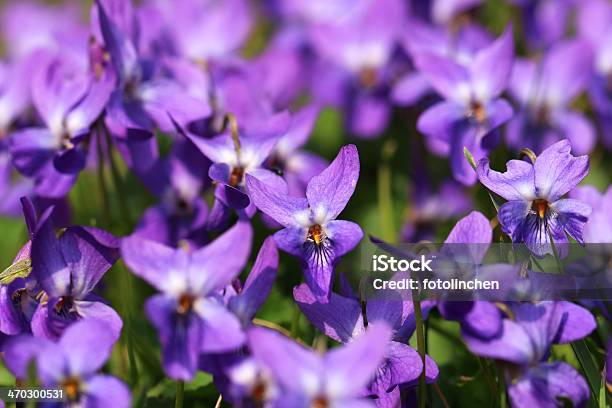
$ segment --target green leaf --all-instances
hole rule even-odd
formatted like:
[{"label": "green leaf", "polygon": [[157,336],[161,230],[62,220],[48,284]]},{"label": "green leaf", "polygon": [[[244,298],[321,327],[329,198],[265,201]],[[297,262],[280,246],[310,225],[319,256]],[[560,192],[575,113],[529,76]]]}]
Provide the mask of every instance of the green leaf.
[{"label": "green leaf", "polygon": [[600,404],[599,398],[600,388],[600,373],[593,359],[587,344],[584,340],[579,340],[571,343],[575,354],[586,377],[586,379],[590,389],[592,398],[596,406]]},{"label": "green leaf", "polygon": [[212,375],[202,372],[198,372],[194,378],[191,382],[185,384],[185,391],[194,391],[207,386],[212,383]]},{"label": "green leaf", "polygon": [[605,408],[607,407],[606,400],[606,392],[605,375],[602,375],[601,381],[600,381],[599,402],[599,408]]}]

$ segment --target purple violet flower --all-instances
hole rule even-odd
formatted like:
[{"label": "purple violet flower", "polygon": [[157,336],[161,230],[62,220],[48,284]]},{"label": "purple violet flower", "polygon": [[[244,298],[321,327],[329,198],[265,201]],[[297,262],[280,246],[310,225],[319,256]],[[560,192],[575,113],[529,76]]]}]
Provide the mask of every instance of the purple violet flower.
[{"label": "purple violet flower", "polygon": [[[583,3],[578,3],[573,0],[508,0],[508,2],[513,4],[520,9],[522,21],[522,25],[527,42],[527,46],[532,50],[545,49],[560,41],[567,35],[569,23],[575,8],[582,9]],[[579,4],[581,7],[575,7]]]},{"label": "purple violet flower", "polygon": [[10,340],[6,346],[5,361],[10,371],[19,379],[23,381],[27,380],[29,363],[35,361],[37,376],[45,388],[58,387],[63,389],[66,400],[66,406],[83,406],[96,408],[111,407],[130,407],[130,393],[128,388],[123,382],[112,376],[97,373],[110,356],[113,346],[119,335],[102,320],[87,318],[75,323],[65,330],[56,343],[47,339],[23,335]]},{"label": "purple violet flower", "polygon": [[182,139],[174,142],[172,150],[166,158],[158,161],[152,169],[141,177],[144,183],[154,195],[158,197],[160,202],[156,205],[146,209],[134,233],[172,247],[178,246],[180,242],[184,240],[196,246],[202,246],[207,238],[205,232],[208,213],[208,207],[200,195],[209,185],[207,174],[210,163],[190,140]]},{"label": "purple violet flower", "polygon": [[278,141],[266,164],[269,169],[282,175],[287,183],[289,195],[299,197],[303,197],[306,191],[306,187],[311,178],[322,172],[327,166],[326,161],[319,156],[309,152],[300,149],[307,142],[319,112],[317,108],[309,107],[296,112],[292,117],[290,128]]},{"label": "purple violet flower", "polygon": [[4,197],[0,205],[0,215],[14,217],[18,217],[20,213],[19,201],[21,197],[29,196],[32,192],[33,188],[33,184],[32,180],[25,178],[16,178],[14,175],[14,169],[8,147],[5,141],[0,140],[0,196]]},{"label": "purple violet flower", "polygon": [[585,243],[612,243],[612,214],[609,209],[612,208],[612,186],[609,186],[605,193],[600,193],[594,186],[588,185],[577,187],[569,192],[569,197],[584,203],[591,207],[592,211],[589,216],[583,230],[583,238]]},{"label": "purple violet flower", "polygon": [[118,337],[122,326],[122,320],[116,312],[92,292],[105,273],[109,270],[119,257],[118,240],[105,231],[90,227],[68,227],[58,238],[49,219],[50,212],[46,212],[39,222],[32,240],[31,254],[33,275],[45,294],[32,317],[31,328],[34,335],[55,339],[59,338],[64,330],[75,321],[84,318],[97,318],[107,323],[108,329]]},{"label": "purple violet flower", "polygon": [[432,191],[431,184],[424,182],[417,181],[414,190],[409,193],[408,202],[412,203],[406,214],[404,224],[401,231],[401,237],[402,241],[410,243],[418,242],[422,240],[433,240],[435,228],[441,223],[468,212],[472,205],[469,198],[458,183],[450,180],[443,183],[437,192]]},{"label": "purple violet flower", "polygon": [[[366,318],[365,320],[359,300],[331,293],[329,303],[319,303],[306,285],[303,284],[293,290],[294,297],[301,310],[315,327],[328,336],[341,343],[349,344],[367,333],[370,324],[385,323],[392,329],[392,336],[385,359],[376,371],[373,380],[364,396],[376,396],[377,407],[396,407],[400,400],[400,387],[414,385],[422,371],[423,365],[420,357],[416,351],[406,343],[415,330],[415,322],[412,305],[412,301],[390,300],[371,300],[366,303]],[[438,367],[430,357],[426,355],[426,380],[434,383],[438,375]],[[432,306],[428,305],[424,309],[425,316]]]},{"label": "purple violet flower", "polygon": [[[479,337],[486,338],[499,334],[502,328],[502,316],[500,311],[494,303],[485,301],[439,301],[438,309],[443,317],[448,320],[455,320],[459,322],[463,331]],[[474,211],[457,222],[444,242],[451,253],[453,244],[474,244],[470,252],[472,265],[480,265],[493,238],[493,232],[488,219],[480,212]]]},{"label": "purple violet flower", "polygon": [[430,84],[445,100],[432,106],[419,117],[417,125],[418,129],[427,136],[446,146],[446,153],[450,156],[451,166],[455,179],[465,184],[473,184],[476,180],[475,174],[462,153],[467,146],[477,160],[485,155],[488,147],[492,145],[492,132],[509,119],[513,112],[509,103],[500,97],[507,84],[513,63],[514,47],[511,25],[497,40],[477,53],[469,66],[463,66],[447,58],[425,52],[416,56],[416,66],[428,79]]},{"label": "purple violet flower", "polygon": [[[341,22],[314,25],[308,29],[308,37],[320,60],[320,67],[313,76],[314,93],[318,101],[325,103],[327,99],[343,108],[347,117],[349,131],[359,137],[372,138],[380,136],[387,125],[391,114],[391,105],[389,100],[387,83],[391,80],[392,74],[389,69],[394,51],[399,42],[401,31],[406,21],[406,10],[402,1],[396,0],[368,1],[363,8],[349,19]],[[321,77],[327,78],[321,82]]]},{"label": "purple violet flower", "polygon": [[587,42],[582,40],[569,40],[557,43],[546,53],[540,64],[530,60],[519,59],[515,63],[509,85],[509,91],[520,107],[514,117],[508,124],[506,135],[509,144],[518,149],[524,147],[537,151],[544,149],[560,139],[568,139],[576,153],[585,154],[591,151],[596,142],[595,130],[589,120],[582,114],[571,109],[569,105],[588,85],[591,78],[592,70],[591,66],[592,52]]},{"label": "purple violet flower", "polygon": [[234,282],[225,289],[224,297],[227,303],[228,309],[234,313],[245,327],[249,325],[257,312],[261,307],[270,293],[276,279],[279,261],[277,247],[273,237],[268,237],[262,245],[257,256],[254,264],[243,286],[238,282]]},{"label": "purple violet flower", "polygon": [[160,68],[139,54],[136,39],[135,40],[138,25],[132,9],[126,5],[123,9],[117,10],[104,0],[97,0],[93,15],[97,21],[101,35],[100,39],[109,55],[118,80],[117,88],[110,97],[107,124],[115,135],[130,137],[137,140],[150,138],[154,126],[158,126],[162,131],[168,132],[174,130],[174,126],[168,115],[169,114],[181,124],[207,117],[212,113],[208,100],[194,97],[175,80],[155,75]]},{"label": "purple violet flower", "polygon": [[595,329],[596,325],[595,319],[588,310],[569,302],[541,302],[536,304],[524,303],[510,306],[513,318],[503,318],[503,328],[500,334],[492,338],[484,339],[463,332],[463,336],[470,350],[477,355],[507,362],[502,365],[508,386],[508,392],[513,406],[522,407],[558,407],[557,396],[569,399],[575,407],[585,407],[589,397],[589,389],[586,382],[578,372],[568,364],[563,362],[547,362],[551,345],[571,342],[585,337]]},{"label": "purple violet flower", "polygon": [[231,383],[229,387],[229,392],[234,404],[238,406],[250,407],[251,402],[255,406],[265,406],[279,397],[281,391],[278,386],[269,369],[252,357],[248,357],[226,369],[228,378]]},{"label": "purple violet flower", "polygon": [[15,132],[10,140],[10,148],[15,167],[23,174],[36,179],[35,191],[38,195],[55,198],[64,196],[73,185],[79,172],[86,166],[86,153],[80,143],[90,134],[90,127],[103,111],[114,87],[114,77],[112,73],[103,69],[98,73],[90,66],[86,58],[76,57],[72,52],[58,53],[38,52],[37,57],[38,67],[32,74],[31,92],[34,105],[46,127],[30,127]]},{"label": "purple violet flower", "polygon": [[589,42],[593,51],[593,66],[594,74],[589,85],[589,92],[592,105],[600,120],[602,129],[600,133],[607,148],[612,150],[612,80],[612,34],[612,5],[604,0],[588,0],[580,3],[577,12],[577,28],[581,38]]},{"label": "purple violet flower", "polygon": [[[431,53],[453,60],[457,63],[466,67],[470,65],[478,51],[490,45],[494,39],[488,31],[476,24],[470,24],[464,25],[457,29],[447,29],[443,27],[429,25],[416,19],[411,19],[403,37],[402,45],[406,52],[414,60],[420,53]],[[425,96],[433,92],[426,75],[418,70],[413,70],[403,75],[393,86],[392,96],[395,103],[402,106],[415,104]]]},{"label": "purple violet flower", "polygon": [[411,13],[415,16],[434,23],[436,25],[452,27],[458,25],[461,16],[469,16],[469,12],[482,4],[484,0],[426,0],[423,1],[411,3]]},{"label": "purple violet flower", "polygon": [[562,197],[578,184],[588,174],[589,160],[587,156],[574,157],[570,153],[570,141],[562,140],[549,147],[540,154],[533,164],[520,160],[510,160],[507,164],[507,172],[501,173],[490,169],[489,160],[485,158],[480,160],[477,170],[479,181],[491,191],[508,200],[498,211],[498,218],[504,233],[508,234],[515,243],[524,242],[537,257],[553,253],[550,236],[558,247],[559,255],[568,249],[563,244],[569,243],[566,234],[580,243],[584,243],[583,228],[591,211],[590,206],[576,199],[562,199]]},{"label": "purple violet flower", "polygon": [[278,247],[302,259],[305,269],[305,279],[316,298],[323,302],[329,297],[332,282],[334,266],[341,256],[353,249],[363,237],[362,229],[355,223],[336,219],[345,207],[356,187],[359,175],[359,159],[357,150],[354,145],[343,146],[332,163],[321,173],[310,180],[306,190],[306,199],[289,196],[285,192],[279,191],[250,175],[246,177],[247,190],[251,199],[258,208],[285,228],[274,234]]},{"label": "purple violet flower", "polygon": [[30,96],[29,83],[31,72],[31,61],[37,59],[31,57],[9,63],[0,60],[0,140],[9,132],[9,127],[13,122],[30,104]]},{"label": "purple violet flower", "polygon": [[210,215],[209,223],[210,229],[217,229],[225,224],[232,209],[243,210],[246,217],[251,217],[256,211],[250,200],[249,196],[245,191],[245,176],[250,175],[255,177],[275,189],[285,193],[287,189],[287,184],[279,175],[265,168],[265,162],[270,156],[280,137],[286,132],[290,125],[290,117],[288,112],[284,111],[270,117],[265,123],[244,129],[238,129],[238,123],[230,123],[230,129],[220,135],[210,139],[206,139],[191,133],[185,133],[177,124],[177,129],[198,147],[201,152],[213,162],[207,175],[217,184],[215,191],[215,202]]},{"label": "purple violet flower", "polygon": [[251,247],[252,229],[249,223],[240,222],[205,247],[194,251],[189,251],[183,248],[174,249],[135,235],[124,239],[121,246],[123,258],[130,269],[137,275],[162,292],[150,298],[146,304],[147,315],[157,330],[162,344],[163,366],[168,376],[176,379],[189,380],[196,374],[198,358],[201,353],[218,353],[232,350],[241,346],[245,338],[240,321],[224,306],[220,291],[238,275],[246,263]]},{"label": "purple violet flower", "polygon": [[319,355],[277,332],[267,329],[256,327],[249,330],[248,343],[255,359],[267,368],[281,389],[279,396],[272,402],[271,407],[290,407],[297,408],[343,406],[369,406],[361,397],[365,388],[387,353],[391,330],[382,322],[368,327],[366,333],[347,345],[330,351],[324,355]]},{"label": "purple violet flower", "polygon": [[221,2],[204,2],[197,0],[178,0],[173,2],[155,1],[155,5],[165,20],[174,50],[177,54],[195,62],[206,63],[212,60],[221,60],[230,57],[245,42],[252,27],[254,18],[248,1],[242,0],[228,0]]}]

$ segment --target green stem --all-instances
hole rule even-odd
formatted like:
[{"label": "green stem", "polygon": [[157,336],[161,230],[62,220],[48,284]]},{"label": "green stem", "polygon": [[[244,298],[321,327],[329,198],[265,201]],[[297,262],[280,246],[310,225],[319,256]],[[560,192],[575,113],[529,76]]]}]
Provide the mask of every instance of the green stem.
[{"label": "green stem", "polygon": [[295,338],[299,337],[299,325],[300,321],[301,313],[300,309],[296,306],[294,306],[295,308],[293,317],[290,329],[291,337]]},{"label": "green stem", "polygon": [[185,387],[184,381],[180,380],[178,381],[177,382],[176,392],[175,403],[175,408],[181,408],[183,407],[184,395],[184,385]]},{"label": "green stem", "polygon": [[499,389],[500,393],[499,398],[499,402],[500,408],[506,408],[507,406],[507,400],[505,387],[504,387],[500,385]]},{"label": "green stem", "polygon": [[395,229],[395,225],[393,217],[394,213],[392,195],[392,179],[391,168],[389,162],[397,148],[395,141],[389,140],[383,145],[381,163],[378,170],[378,192],[379,212],[381,219],[383,239],[389,242],[393,242],[396,236]]},{"label": "green stem", "polygon": [[477,359],[482,370],[484,374],[486,380],[489,386],[491,391],[491,395],[496,395],[498,392],[497,386],[492,374],[490,371],[486,360],[481,357],[477,357]]},{"label": "green stem", "polygon": [[100,192],[102,203],[101,215],[102,219],[102,223],[105,227],[109,227],[110,218],[109,207],[109,203],[108,190],[104,174],[104,155],[102,147],[102,133],[98,131],[97,143],[98,164],[97,173],[98,181],[98,185]]},{"label": "green stem", "polygon": [[413,303],[416,325],[417,350],[422,361],[423,369],[419,377],[418,398],[418,403],[420,408],[424,408],[426,405],[426,360],[424,327],[423,316],[420,301],[413,292]]},{"label": "green stem", "polygon": [[127,345],[127,351],[129,363],[129,370],[130,382],[132,386],[136,385],[138,381],[138,370],[136,360],[132,321],[131,304],[132,282],[130,273],[124,267],[119,270],[122,276],[121,283],[121,292],[123,301],[123,305],[126,335]]},{"label": "green stem", "polygon": [[103,129],[107,146],[107,151],[113,182],[118,193],[117,195],[121,212],[126,229],[131,228],[131,215],[126,200],[125,191],[119,170],[118,169],[113,153],[111,136],[108,130],[104,124],[101,125]]}]

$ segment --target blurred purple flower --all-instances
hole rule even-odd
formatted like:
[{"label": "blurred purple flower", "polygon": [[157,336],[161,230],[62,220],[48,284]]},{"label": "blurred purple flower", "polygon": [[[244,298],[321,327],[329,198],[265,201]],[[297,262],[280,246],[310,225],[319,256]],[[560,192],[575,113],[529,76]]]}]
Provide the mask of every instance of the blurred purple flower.
[{"label": "blurred purple flower", "polygon": [[38,50],[57,51],[71,47],[81,47],[86,44],[87,36],[87,30],[80,17],[81,11],[77,3],[65,2],[58,4],[50,4],[42,1],[28,0],[6,3],[2,10],[0,24],[0,28],[4,42],[7,46],[6,50],[11,59],[20,60],[25,59]]},{"label": "blurred purple flower", "polygon": [[577,27],[580,37],[589,42],[593,51],[593,66],[594,74],[589,86],[589,91],[593,108],[599,117],[602,129],[600,133],[608,149],[612,149],[612,80],[612,34],[612,5],[604,0],[588,0],[580,3],[577,16]]},{"label": "blurred purple flower", "polygon": [[282,29],[272,38],[264,51],[248,63],[247,70],[256,80],[257,85],[270,100],[274,108],[279,110],[290,108],[299,96],[306,95],[310,69],[312,62],[308,54],[305,36],[295,30],[287,29]]},{"label": "blurred purple flower", "polygon": [[67,405],[74,405],[100,408],[109,406],[126,408],[130,406],[130,393],[128,388],[123,382],[112,376],[97,373],[109,358],[114,344],[118,338],[118,334],[104,322],[97,319],[87,318],[71,325],[55,343],[42,337],[20,336],[8,341],[5,352],[5,361],[8,368],[18,379],[25,381],[28,377],[28,368],[31,362],[35,362],[37,375],[44,387],[58,387],[63,389]]},{"label": "blurred purple flower", "polygon": [[109,270],[119,257],[118,240],[109,233],[95,228],[74,226],[66,229],[58,238],[52,226],[50,212],[46,212],[38,223],[32,241],[31,251],[32,273],[45,294],[32,317],[31,328],[34,335],[46,337],[53,340],[59,338],[64,330],[75,321],[84,318],[97,318],[107,323],[108,329],[118,337],[123,322],[116,312],[92,292],[105,273]]},{"label": "blurred purple flower", "polygon": [[[494,39],[488,31],[476,24],[463,25],[457,29],[450,29],[431,25],[415,19],[411,19],[404,33],[402,40],[402,45],[406,52],[414,60],[420,53],[432,53],[441,57],[448,58],[463,66],[468,67],[472,62],[478,51],[490,45]],[[414,70],[404,74],[393,86],[392,97],[394,102],[401,106],[412,105],[418,102],[425,96],[434,92],[426,75],[418,70]]]},{"label": "blurred purple flower", "polygon": [[570,40],[557,43],[545,54],[543,61],[539,64],[530,60],[516,60],[513,70],[508,91],[519,104],[519,108],[514,118],[508,123],[506,135],[509,144],[517,149],[527,147],[537,151],[544,149],[560,139],[568,139],[576,153],[585,154],[591,151],[595,144],[595,131],[590,122],[583,114],[570,109],[569,105],[587,86],[591,78],[591,62],[592,54],[587,42],[580,40]]},{"label": "blurred purple flower", "polygon": [[[461,326],[462,332],[482,338],[487,338],[499,334],[502,328],[502,316],[500,311],[494,303],[483,301],[440,301],[437,306],[441,314],[445,319],[458,321]],[[462,252],[465,244],[470,245],[470,253],[473,258],[469,261],[474,265],[480,265],[493,238],[493,232],[488,219],[480,212],[474,211],[457,222],[445,241],[446,250],[453,251],[453,244],[459,244]]]},{"label": "blurred purple flower", "polygon": [[279,191],[250,175],[246,177],[247,190],[254,204],[265,214],[286,228],[275,233],[276,242],[280,248],[300,258],[304,264],[306,282],[318,300],[325,302],[329,295],[332,282],[334,265],[340,257],[354,248],[363,237],[363,232],[356,223],[335,219],[342,212],[355,189],[359,175],[359,159],[356,147],[352,145],[343,146],[332,163],[321,173],[310,180],[306,190],[306,199],[289,196],[284,191]]},{"label": "blurred purple flower", "polygon": [[213,229],[218,229],[225,224],[232,209],[241,210],[247,217],[251,217],[256,210],[249,198],[249,194],[245,193],[245,176],[250,175],[256,177],[273,188],[282,192],[287,192],[287,184],[279,175],[265,168],[264,164],[271,154],[281,135],[285,133],[290,125],[290,117],[288,112],[284,111],[270,117],[267,122],[243,130],[237,128],[237,122],[231,123],[228,130],[222,134],[211,139],[207,139],[179,129],[180,132],[196,145],[201,152],[213,162],[207,175],[217,184],[215,191],[215,202],[210,215],[209,226]]},{"label": "blurred purple flower", "polygon": [[[27,198],[21,198],[22,209],[26,227],[30,239],[21,248],[15,257],[10,267],[4,271],[18,269],[23,272],[27,272],[27,276],[19,275],[10,283],[0,285],[0,333],[13,336],[18,334],[31,332],[30,322],[39,304],[40,288],[31,272],[31,256],[32,240],[37,232],[38,219],[35,207],[32,201]],[[41,219],[45,220],[52,215],[54,208],[49,208],[42,214]],[[12,279],[9,273],[8,280]]]},{"label": "blurred purple flower", "polygon": [[[27,278],[19,278],[15,280],[7,285],[0,285],[0,333],[6,335],[11,336],[31,332],[30,325],[33,315],[38,305],[36,282],[29,277]],[[20,250],[13,261],[12,266],[22,264],[24,265],[31,264],[30,254],[31,248],[31,241],[28,241]]]},{"label": "blurred purple flower", "polygon": [[590,334],[596,327],[595,319],[588,310],[569,302],[541,302],[536,304],[524,303],[511,306],[512,319],[508,318],[503,319],[503,329],[499,335],[488,339],[483,339],[467,333],[462,334],[470,350],[477,355],[507,362],[502,365],[508,386],[508,390],[513,406],[540,406],[553,407],[558,406],[558,397],[568,398],[575,407],[585,407],[589,397],[589,389],[586,382],[578,372],[568,364],[563,362],[547,362],[552,343],[561,344],[580,339]]},{"label": "blurred purple flower", "polygon": [[12,62],[6,62],[0,61],[0,140],[9,132],[9,127],[17,118],[30,105],[30,89],[29,82],[31,78],[31,62],[37,59],[35,57],[24,58],[24,59]]},{"label": "blurred purple flower", "polygon": [[146,304],[147,315],[157,330],[162,344],[163,364],[166,374],[173,379],[191,380],[197,371],[198,356],[202,353],[215,353],[227,351],[240,347],[244,341],[244,334],[239,320],[224,306],[220,291],[238,275],[246,263],[251,247],[252,229],[249,223],[239,222],[207,246],[192,252],[182,248],[174,249],[135,235],[124,239],[121,246],[123,258],[130,269],[137,275],[162,292],[150,298]]},{"label": "blurred purple flower", "polygon": [[584,242],[583,229],[591,210],[590,206],[576,199],[562,199],[562,197],[578,184],[587,175],[589,168],[589,160],[587,156],[574,157],[570,153],[570,141],[562,140],[549,147],[538,156],[534,164],[519,160],[510,160],[507,164],[507,172],[501,173],[490,169],[489,160],[485,158],[480,160],[477,171],[480,182],[491,191],[509,201],[498,209],[498,218],[504,233],[508,234],[515,243],[524,242],[531,251],[537,256],[554,253],[550,240],[551,236],[560,255],[567,251],[568,235],[580,243]]},{"label": "blurred purple flower", "polygon": [[410,195],[408,201],[413,205],[408,209],[404,224],[401,231],[401,239],[405,242],[414,243],[423,240],[434,240],[434,232],[437,226],[451,218],[455,217],[468,212],[472,205],[468,197],[459,184],[453,181],[445,181],[440,187],[437,192],[432,191],[430,185],[418,182],[414,190]]},{"label": "blurred purple flower", "polygon": [[270,371],[262,364],[252,357],[247,357],[227,369],[227,375],[231,383],[229,387],[230,396],[233,400],[234,405],[242,407],[259,406],[266,406],[280,396],[280,392],[279,388]]},{"label": "blurred purple flower", "polygon": [[347,345],[333,350],[321,356],[277,332],[262,328],[251,328],[248,334],[248,343],[255,359],[268,369],[281,390],[277,398],[270,405],[274,407],[292,407],[297,408],[339,406],[369,406],[361,397],[365,388],[388,351],[391,333],[386,324],[380,322],[367,328],[366,333]]},{"label": "blurred purple flower", "polygon": [[612,208],[612,186],[608,186],[608,189],[604,193],[600,193],[594,186],[588,185],[580,186],[570,191],[569,197],[584,203],[591,207],[592,211],[589,216],[583,228],[583,238],[585,243],[608,243],[612,242],[612,214],[609,209]]},{"label": "blurred purple flower", "polygon": [[212,60],[221,60],[232,56],[246,41],[248,35],[252,28],[254,18],[249,2],[244,0],[227,0],[222,2],[191,0],[179,0],[171,2],[156,0],[154,4],[164,18],[175,53],[192,61],[205,62]]},{"label": "blurred purple flower", "polygon": [[426,1],[411,2],[411,10],[412,14],[425,20],[430,21],[437,25],[452,27],[458,25],[458,21],[461,16],[468,15],[470,11],[476,8],[482,4],[484,0],[430,0]]},{"label": "blurred purple flower", "polygon": [[351,133],[364,138],[371,138],[380,136],[386,127],[391,113],[388,84],[390,77],[389,66],[395,49],[399,43],[401,30],[406,22],[406,11],[402,2],[398,0],[369,1],[361,12],[346,21],[314,25],[308,29],[308,39],[321,61],[313,79],[313,92],[317,101],[324,104],[331,103],[344,109],[348,128]]},{"label": "blurred purple flower", "polygon": [[190,140],[182,139],[174,142],[172,150],[166,158],[158,161],[150,171],[142,175],[141,179],[151,192],[160,199],[159,204],[146,209],[134,233],[146,238],[151,239],[172,247],[178,246],[180,242],[184,240],[196,246],[201,246],[206,240],[205,230],[208,213],[208,207],[200,195],[209,185],[207,173],[210,163]]},{"label": "blurred purple flower", "polygon": [[19,216],[20,212],[19,201],[20,197],[28,196],[32,193],[33,185],[32,180],[25,178],[16,178],[9,150],[6,142],[0,140],[0,194],[3,198],[0,204],[0,215],[15,217]]},{"label": "blurred purple flower", "polygon": [[509,119],[512,115],[512,107],[503,99],[498,97],[505,90],[513,62],[514,46],[511,27],[508,27],[500,38],[478,52],[469,66],[463,66],[447,58],[425,52],[416,56],[416,66],[427,77],[430,84],[445,100],[432,106],[419,117],[417,127],[423,133],[445,147],[444,152],[449,155],[454,178],[465,184],[473,184],[476,180],[475,174],[464,156],[464,147],[468,148],[477,159],[485,155],[488,149],[495,141],[492,132]]},{"label": "blurred purple flower", "polygon": [[174,130],[169,114],[181,124],[210,116],[211,110],[207,100],[192,96],[176,81],[171,78],[155,75],[159,69],[153,62],[142,57],[137,47],[136,34],[138,27],[133,11],[130,6],[120,10],[114,9],[108,0],[99,0],[94,8],[94,23],[97,19],[104,46],[109,55],[118,80],[117,88],[111,96],[107,111],[108,115],[107,124],[115,135],[131,137],[137,140],[149,138],[155,125],[167,132]]},{"label": "blurred purple flower", "polygon": [[339,0],[331,3],[326,0],[314,0],[306,2],[298,0],[278,0],[276,5],[281,15],[290,21],[293,20],[296,25],[307,25],[331,23],[332,24],[341,24],[354,18],[364,12],[375,0]]},{"label": "blurred purple flower", "polygon": [[513,4],[519,8],[521,13],[522,26],[528,47],[532,50],[546,49],[562,39],[567,34],[571,17],[576,5],[580,4],[579,10],[583,5],[573,0],[508,0],[508,2]]},{"label": "blurred purple flower", "polygon": [[[367,333],[369,325],[383,322],[391,328],[393,333],[385,359],[377,370],[364,396],[376,396],[377,407],[396,407],[400,400],[400,387],[404,386],[415,385],[423,367],[421,358],[413,348],[406,344],[415,330],[415,322],[411,300],[403,301],[399,299],[383,300],[369,300],[366,305],[366,318],[365,320],[359,300],[331,293],[329,303],[319,303],[306,285],[303,284],[293,290],[294,297],[299,307],[313,325],[326,335],[339,342],[349,344]],[[438,375],[438,367],[430,357],[426,355],[426,377],[428,382],[434,382]],[[425,316],[431,306],[426,306],[424,310]]]},{"label": "blurred purple flower", "polygon": [[289,195],[299,197],[303,197],[306,191],[306,187],[311,178],[322,172],[327,165],[326,161],[319,156],[301,149],[308,139],[313,128],[319,112],[317,108],[313,107],[307,107],[295,113],[292,118],[290,127],[286,133],[280,137],[266,163],[266,167],[282,175],[287,183]]},{"label": "blurred purple flower", "polygon": [[55,198],[64,196],[73,185],[79,172],[86,166],[86,153],[82,143],[91,133],[90,127],[100,115],[105,107],[114,86],[114,77],[112,73],[103,69],[98,73],[89,65],[89,61],[81,56],[77,57],[69,53],[55,53],[39,52],[37,56],[38,67],[34,70],[31,87],[33,103],[45,126],[28,128],[15,132],[10,140],[10,147],[14,165],[22,174],[36,178],[35,191],[38,195]]}]

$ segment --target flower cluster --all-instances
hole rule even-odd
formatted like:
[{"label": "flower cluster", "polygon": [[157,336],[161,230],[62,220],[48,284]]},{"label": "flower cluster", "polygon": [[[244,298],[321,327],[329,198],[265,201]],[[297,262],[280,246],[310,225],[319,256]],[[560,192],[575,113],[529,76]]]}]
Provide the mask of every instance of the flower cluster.
[{"label": "flower cluster", "polygon": [[[510,1],[493,6],[480,0],[405,0],[305,1],[95,0],[86,6],[76,1],[13,0],[0,8],[0,229],[23,213],[28,238],[7,238],[0,259],[11,263],[0,273],[0,360],[18,385],[63,388],[66,406],[94,407],[190,403],[211,406],[223,400],[237,407],[390,407],[506,403],[516,407],[606,404],[605,387],[612,388],[609,287],[595,300],[489,301],[422,300],[415,296],[369,300],[352,275],[358,268],[358,250],[366,233],[396,242],[436,241],[484,248],[499,240],[526,247],[530,261],[520,266],[528,274],[539,261],[562,261],[573,244],[612,244],[610,168],[612,143],[612,3],[606,0]],[[485,390],[466,403],[462,395],[473,383]],[[486,254],[474,249],[470,261],[480,267]],[[515,265],[503,264],[497,270],[516,277]],[[469,373],[476,359],[478,374]],[[492,170],[505,163],[506,172]]]}]

